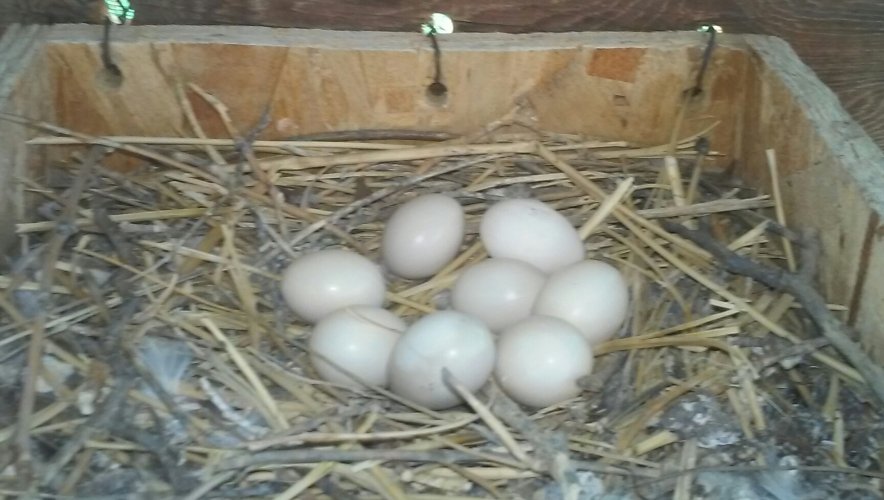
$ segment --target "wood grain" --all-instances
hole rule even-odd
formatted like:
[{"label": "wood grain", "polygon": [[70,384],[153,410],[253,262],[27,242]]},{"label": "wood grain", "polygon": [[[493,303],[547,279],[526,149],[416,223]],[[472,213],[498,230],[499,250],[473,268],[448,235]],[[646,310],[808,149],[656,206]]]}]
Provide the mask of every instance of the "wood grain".
[{"label": "wood grain", "polygon": [[[799,55],[838,96],[848,111],[880,145],[884,145],[884,3],[879,0],[845,0],[837,2],[818,0],[712,0],[701,2],[689,0],[630,0],[618,2],[607,0],[562,0],[554,2],[538,2],[534,0],[432,0],[420,2],[401,0],[266,0],[258,2],[235,0],[138,0],[136,21],[140,24],[226,24],[354,30],[415,31],[431,11],[443,11],[454,17],[460,31],[519,33],[604,30],[648,31],[692,29],[702,22],[717,22],[729,32],[771,34],[786,39]],[[9,0],[0,2],[0,24],[15,22],[63,23],[100,22],[100,2],[91,0]]]},{"label": "wood grain", "polygon": [[[514,101],[527,104],[540,127],[564,133],[584,133],[599,137],[657,145],[668,141],[683,91],[689,87],[700,58],[702,37],[695,33],[620,34],[546,34],[541,38],[499,34],[457,34],[441,42],[446,56],[442,78],[449,90],[443,107],[427,98],[426,90],[434,75],[431,46],[419,34],[330,32],[222,27],[137,27],[118,34],[113,52],[124,77],[124,85],[112,90],[94,84],[101,65],[95,38],[99,27],[57,26],[48,40],[46,53],[50,61],[58,123],[94,135],[121,133],[143,135],[187,134],[175,87],[194,82],[226,103],[237,127],[250,128],[269,105],[271,121],[263,136],[268,139],[340,129],[417,127],[461,132],[475,130],[511,111]],[[723,43],[710,64],[705,97],[696,101],[680,132],[684,137],[720,122],[710,137],[717,151],[729,156],[734,149],[744,91],[736,82],[744,81],[748,63],[745,44],[736,39]],[[192,105],[208,135],[221,138],[227,133],[213,110],[193,95]]]},{"label": "wood grain", "polygon": [[[46,28],[30,26],[10,28],[8,35],[0,39],[0,112],[28,115],[38,119],[51,119],[50,110],[53,103],[50,97],[46,67],[37,55]],[[35,133],[9,121],[0,121],[0,253],[5,254],[15,241],[14,224],[20,221],[24,212],[25,196],[16,179],[25,175],[39,176],[38,166],[44,159],[36,154],[29,156],[24,142]]]},{"label": "wood grain", "polygon": [[851,306],[850,325],[860,331],[865,345],[880,360],[884,360],[884,339],[880,327],[884,317],[884,280],[874,278],[884,274],[884,230],[880,217],[884,212],[884,152],[854,123],[836,117],[843,114],[831,89],[823,86],[807,67],[789,56],[789,51],[769,37],[747,36],[749,43],[764,62],[749,79],[743,156],[745,160],[741,177],[763,189],[771,184],[766,166],[765,149],[771,148],[775,150],[781,178],[780,183],[789,223],[799,228],[814,228],[819,230],[823,261],[818,273],[823,292],[830,300]]}]

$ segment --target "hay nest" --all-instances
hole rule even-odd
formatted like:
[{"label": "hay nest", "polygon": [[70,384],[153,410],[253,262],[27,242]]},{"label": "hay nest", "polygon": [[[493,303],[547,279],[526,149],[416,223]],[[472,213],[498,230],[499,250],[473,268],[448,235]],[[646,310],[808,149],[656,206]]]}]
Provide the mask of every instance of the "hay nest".
[{"label": "hay nest", "polygon": [[[238,135],[227,119],[233,139],[93,138],[47,124],[30,124],[52,134],[32,140],[34,147],[51,148],[71,160],[49,166],[44,178],[24,182],[37,207],[32,220],[17,226],[23,245],[0,278],[0,389],[2,393],[0,475],[6,493],[128,498],[621,498],[875,498],[883,424],[861,369],[829,346],[808,307],[775,286],[726,270],[721,261],[735,257],[812,281],[813,244],[788,229],[773,197],[754,192],[724,173],[705,167],[704,133],[655,148],[533,130],[512,116],[465,138],[403,131],[346,135],[370,140],[259,141]],[[430,411],[377,387],[348,388],[319,380],[304,352],[309,328],[294,317],[278,292],[280,269],[305,252],[341,245],[377,260],[383,223],[402,202],[424,193],[444,193],[459,199],[468,216],[465,250],[433,279],[413,283],[389,276],[388,307],[408,321],[446,306],[446,291],[464,267],[486,257],[477,236],[478,219],[490,203],[510,197],[535,197],[553,206],[579,227],[590,256],[616,264],[628,276],[633,304],[620,336],[598,347],[594,371],[583,379],[581,396],[537,412],[518,407],[491,382],[454,410]],[[119,154],[139,158],[144,163],[125,175],[106,165]],[[848,312],[842,305],[826,305],[824,313],[838,319]],[[226,118],[224,105],[200,92]]]}]

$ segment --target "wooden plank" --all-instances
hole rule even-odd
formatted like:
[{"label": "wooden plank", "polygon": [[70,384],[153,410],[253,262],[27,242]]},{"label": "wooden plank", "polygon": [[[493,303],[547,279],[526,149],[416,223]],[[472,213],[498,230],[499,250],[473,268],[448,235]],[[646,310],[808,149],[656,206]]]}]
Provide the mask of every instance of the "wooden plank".
[{"label": "wooden plank", "polygon": [[771,148],[776,150],[780,168],[781,186],[790,223],[799,228],[816,228],[821,232],[823,257],[820,269],[821,284],[828,300],[852,307],[851,322],[862,334],[864,343],[880,359],[884,359],[884,334],[880,327],[884,319],[884,230],[881,217],[884,212],[884,154],[855,121],[849,118],[832,91],[820,83],[811,70],[798,59],[790,47],[780,40],[767,37],[747,36],[747,40],[759,57],[749,94],[743,173],[746,180],[761,187],[770,186],[765,166],[764,149]]},{"label": "wooden plank", "polygon": [[[745,18],[744,6],[734,0],[716,0],[699,5],[688,0],[669,1],[664,4],[634,1],[625,4],[592,0],[568,0],[553,2],[538,2],[527,0],[490,0],[482,2],[459,0],[423,2],[392,1],[386,2],[362,2],[358,0],[313,0],[245,2],[230,0],[207,3],[164,0],[140,0],[134,2],[137,22],[150,25],[185,24],[260,25],[282,27],[322,28],[340,30],[373,30],[416,31],[419,24],[433,11],[447,12],[466,31],[502,31],[507,32],[629,29],[639,31],[650,29],[675,30],[712,18],[735,23]],[[0,14],[40,22],[69,23],[96,22],[101,12],[80,0],[56,0],[52,2],[38,2],[26,12],[20,6],[8,5]]]},{"label": "wooden plank", "polygon": [[[177,84],[196,83],[229,105],[237,126],[245,129],[257,122],[266,105],[270,105],[271,125],[264,136],[269,139],[342,128],[413,127],[469,132],[503,116],[520,100],[531,106],[538,125],[551,130],[656,145],[668,142],[683,91],[692,85],[705,38],[696,32],[628,34],[618,33],[548,34],[533,36],[469,33],[449,35],[441,41],[443,80],[449,89],[447,102],[440,107],[425,96],[434,74],[431,44],[419,34],[368,32],[363,33],[244,27],[134,27],[118,34],[112,49],[124,76],[123,86],[115,90],[96,86],[93,79],[101,67],[97,45],[98,27],[54,26],[47,49],[53,68],[59,122],[90,134],[188,135],[175,92]],[[722,121],[712,136],[713,148],[725,154],[732,152],[739,124],[739,112],[746,61],[745,45],[739,37],[725,37],[711,64],[706,95],[693,106],[680,135],[688,135]],[[211,108],[193,95],[192,104],[210,136],[227,137],[222,125]]]},{"label": "wooden plank", "polygon": [[[48,118],[48,111],[52,105],[44,66],[40,60],[41,42],[47,28],[33,26],[29,27],[11,26],[0,40],[0,111],[22,115],[38,119]],[[30,164],[24,141],[33,135],[32,131],[10,122],[0,121],[0,207],[0,251],[5,253],[15,240],[15,223],[20,219],[24,209],[24,195],[16,178],[36,174],[27,170]]]},{"label": "wooden plank", "polygon": [[[698,43],[681,45],[661,43],[660,48],[649,49],[639,45],[624,47],[598,47],[589,40],[584,50],[546,82],[527,95],[540,126],[565,132],[583,133],[609,139],[623,139],[648,144],[664,144],[669,141],[682,104],[684,91],[692,87],[701,55],[702,38],[697,38]],[[739,142],[744,87],[739,83],[744,80],[748,59],[740,38],[732,39],[715,54],[706,76],[704,93],[688,106],[680,129],[679,138],[701,132],[718,121],[718,125],[708,137],[714,150],[729,156],[738,151],[732,146]]]},{"label": "wooden plank", "polygon": [[[746,1],[728,0],[692,1],[688,0],[611,2],[607,0],[563,0],[555,2],[537,2],[533,0],[489,0],[485,1],[451,0],[444,2],[363,2],[355,0],[265,0],[261,2],[222,0],[211,2],[185,2],[174,0],[139,0],[136,4],[138,23],[154,25],[175,24],[229,24],[345,30],[370,30],[415,31],[431,11],[443,11],[454,17],[460,30],[471,32],[527,32],[688,30],[705,21],[720,23],[728,32],[769,34],[785,38],[801,57],[839,97],[852,115],[880,145],[884,145],[884,49],[884,3],[876,0],[853,0],[837,2],[822,2],[814,0]],[[95,23],[101,20],[100,2],[84,2],[80,0],[56,0],[52,2],[0,2],[0,22]]]}]

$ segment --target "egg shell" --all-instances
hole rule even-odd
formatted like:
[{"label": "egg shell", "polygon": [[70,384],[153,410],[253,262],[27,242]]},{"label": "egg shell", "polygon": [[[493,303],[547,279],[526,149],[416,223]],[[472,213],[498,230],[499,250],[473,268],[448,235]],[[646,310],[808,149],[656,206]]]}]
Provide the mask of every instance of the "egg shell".
[{"label": "egg shell", "polygon": [[389,360],[396,343],[407,325],[401,318],[384,309],[367,306],[352,306],[337,310],[321,319],[312,330],[308,343],[311,362],[321,378],[330,382],[353,386],[360,385],[334,366],[338,366],[349,372],[366,384],[385,387],[389,384],[388,368]]},{"label": "egg shell", "polygon": [[390,361],[390,378],[392,391],[430,409],[445,409],[461,403],[462,399],[443,382],[442,369],[447,368],[455,378],[471,391],[476,391],[488,381],[494,368],[495,350],[494,338],[489,329],[477,318],[455,311],[438,311],[421,317],[406,330],[397,343]]},{"label": "egg shell", "polygon": [[349,250],[339,249],[326,249],[302,256],[291,263],[283,273],[281,279],[281,292],[286,302],[298,316],[310,323],[314,323],[331,312],[347,306],[364,305],[380,307],[385,303],[386,284],[381,269],[367,258]]},{"label": "egg shell", "polygon": [[596,260],[586,260],[562,269],[550,275],[537,297],[533,310],[534,314],[550,316],[565,320],[578,328],[591,345],[596,345],[611,338],[622,325],[628,313],[629,301],[628,284],[620,271],[610,264]]},{"label": "egg shell", "polygon": [[515,259],[531,264],[545,273],[551,273],[561,268],[580,261],[585,257],[585,248],[576,229],[563,215],[541,201],[534,199],[517,198],[500,201],[489,208],[482,218],[480,226],[480,237],[490,257]]},{"label": "egg shell", "polygon": [[382,239],[381,251],[384,262],[393,273],[406,279],[420,279],[433,276],[456,256],[461,246],[464,236],[465,221],[463,208],[455,199],[439,194],[420,195],[398,207],[386,223]]},{"label": "egg shell", "polygon": [[504,391],[514,400],[524,405],[537,408],[549,406],[577,396],[582,391],[577,383],[580,378],[590,373],[593,365],[593,355],[590,345],[575,327],[560,319],[542,316],[532,316],[502,331],[498,341],[498,354],[495,369],[495,377]]},{"label": "egg shell", "polygon": [[451,300],[454,309],[473,316],[481,320],[493,331],[499,331],[529,316],[536,298],[545,281],[546,277],[539,269],[527,263],[515,259],[499,258],[490,258],[465,268],[452,287]]}]

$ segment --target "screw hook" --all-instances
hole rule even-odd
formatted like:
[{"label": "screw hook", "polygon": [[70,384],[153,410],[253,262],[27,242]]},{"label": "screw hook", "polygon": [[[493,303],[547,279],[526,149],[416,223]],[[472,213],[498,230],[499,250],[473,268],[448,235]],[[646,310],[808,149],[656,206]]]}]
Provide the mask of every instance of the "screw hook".
[{"label": "screw hook", "polygon": [[436,96],[444,95],[447,91],[447,87],[441,82],[441,51],[434,31],[426,36],[430,37],[434,52],[434,60],[435,70],[434,79],[428,88],[428,92]]},{"label": "screw hook", "polygon": [[429,22],[421,26],[422,32],[429,37],[433,47],[434,53],[434,62],[435,70],[434,79],[427,89],[430,94],[437,97],[447,94],[447,87],[442,83],[441,66],[441,51],[436,37],[439,34],[446,34],[454,32],[453,22],[450,17],[439,13],[433,13]]},{"label": "screw hook", "polygon": [[712,24],[702,24],[697,30],[698,32],[707,33],[710,35],[702,57],[701,66],[698,72],[694,86],[691,90],[691,96],[695,97],[703,92],[702,86],[704,77],[709,65],[713,51],[715,47],[716,35],[723,33],[723,29],[720,26]]},{"label": "screw hook", "polygon": [[118,86],[122,79],[122,72],[119,67],[113,62],[110,44],[110,38],[112,22],[109,18],[106,18],[104,25],[103,35],[101,43],[101,58],[104,68],[105,75],[114,86]]},{"label": "screw hook", "polygon": [[117,85],[122,81],[122,72],[118,66],[113,62],[110,44],[111,26],[115,24],[129,24],[134,18],[135,12],[131,5],[130,0],[105,0],[105,18],[103,34],[101,45],[101,57],[106,76],[110,78],[110,81]]}]

